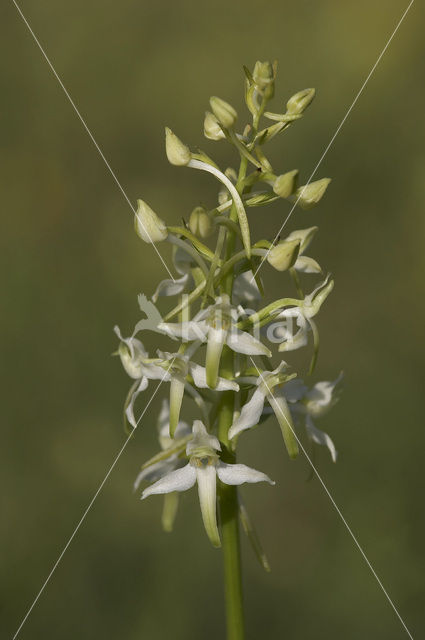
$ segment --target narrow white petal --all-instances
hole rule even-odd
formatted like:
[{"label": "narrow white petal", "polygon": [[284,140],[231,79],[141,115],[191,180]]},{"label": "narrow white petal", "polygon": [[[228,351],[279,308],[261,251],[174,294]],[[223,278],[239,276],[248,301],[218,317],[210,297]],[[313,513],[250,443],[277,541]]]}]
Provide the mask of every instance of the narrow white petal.
[{"label": "narrow white petal", "polygon": [[329,449],[333,462],[336,462],[337,458],[337,452],[333,442],[329,435],[315,427],[313,421],[308,414],[306,417],[306,429],[309,436],[315,443],[326,446]]},{"label": "narrow white petal", "polygon": [[185,274],[180,278],[176,280],[166,279],[160,282],[155,292],[152,296],[152,301],[156,304],[158,297],[171,296],[177,295],[183,292],[189,278],[189,274]]},{"label": "narrow white petal", "polygon": [[180,469],[173,471],[165,476],[143,491],[142,500],[154,494],[160,494],[169,493],[175,491],[186,491],[194,485],[196,481],[196,472],[193,466],[189,462],[187,465]]},{"label": "narrow white petal", "polygon": [[216,509],[216,469],[214,465],[210,464],[196,468],[196,473],[198,485],[198,490],[201,512],[204,525],[207,534],[213,546],[217,547],[221,546],[217,524]]},{"label": "narrow white petal", "polygon": [[165,323],[163,322],[158,325],[158,329],[167,335],[172,338],[180,338],[186,341],[199,340],[205,343],[208,330],[208,325],[203,321],[188,321],[180,323]]},{"label": "narrow white petal", "polygon": [[265,474],[242,464],[227,464],[223,462],[220,462],[217,468],[217,474],[220,480],[226,484],[231,485],[240,485],[244,483],[255,483],[264,481],[274,485],[275,483]]},{"label": "narrow white petal", "polygon": [[[194,381],[195,386],[199,388],[208,388],[206,380],[206,369],[199,365],[194,363],[190,363],[189,368]],[[217,385],[215,389],[217,391],[232,390],[239,391],[239,386],[236,382],[222,378],[223,377],[218,377]]]},{"label": "narrow white petal", "polygon": [[128,405],[125,412],[127,419],[130,425],[135,429],[137,425],[134,414],[134,404],[136,399],[138,395],[148,387],[148,381],[146,377],[143,377],[140,382],[139,386],[137,388],[134,392]]},{"label": "narrow white petal", "polygon": [[271,353],[269,349],[249,333],[240,330],[233,326],[227,337],[227,344],[233,351],[249,355],[265,355],[271,358]]},{"label": "narrow white petal", "polygon": [[236,420],[231,427],[229,431],[229,439],[232,439],[241,432],[258,424],[263,410],[265,399],[265,393],[263,389],[259,387],[255,391],[249,402],[243,406],[240,416]]},{"label": "narrow white petal", "polygon": [[261,294],[256,282],[253,277],[252,270],[241,273],[234,281],[233,296],[233,300],[236,304],[240,303],[244,304],[253,302],[261,299]]}]

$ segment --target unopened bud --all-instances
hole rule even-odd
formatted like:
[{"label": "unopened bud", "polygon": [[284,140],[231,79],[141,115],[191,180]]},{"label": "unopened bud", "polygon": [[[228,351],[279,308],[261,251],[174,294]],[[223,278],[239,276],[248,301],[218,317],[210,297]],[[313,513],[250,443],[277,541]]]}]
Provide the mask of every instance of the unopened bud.
[{"label": "unopened bud", "polygon": [[282,198],[287,198],[295,191],[298,177],[298,170],[293,170],[277,177],[273,185],[273,192]]},{"label": "unopened bud", "polygon": [[136,201],[138,206],[135,216],[135,229],[138,236],[147,243],[155,243],[165,240],[168,234],[167,228],[165,224],[149,206],[149,205],[140,199]]},{"label": "unopened bud", "polygon": [[253,73],[253,79],[258,88],[268,99],[272,98],[274,94],[274,90],[275,70],[273,65],[269,61],[263,62],[257,61],[254,68]]},{"label": "unopened bud", "polygon": [[286,107],[288,113],[293,114],[301,114],[311,103],[315,96],[315,88],[310,88],[301,91],[292,96],[287,103]]},{"label": "unopened bud", "polygon": [[189,227],[191,232],[195,235],[201,238],[205,239],[211,234],[213,227],[210,217],[206,211],[203,207],[196,207],[192,212],[189,219]]},{"label": "unopened bud", "polygon": [[191,159],[191,153],[189,148],[167,127],[165,128],[166,138],[166,154],[168,159],[171,164],[178,166],[184,166],[188,164]]},{"label": "unopened bud", "polygon": [[328,178],[323,178],[298,188],[295,195],[300,205],[303,209],[309,209],[319,202],[323,196],[331,180]]},{"label": "unopened bud", "polygon": [[293,266],[298,256],[300,245],[300,239],[288,241],[282,241],[270,250],[267,256],[267,260],[272,267],[279,271],[284,271]]},{"label": "unopened bud", "polygon": [[233,126],[236,121],[237,117],[237,112],[230,104],[223,100],[215,96],[210,98],[210,105],[213,112],[218,121],[224,128],[229,129]]},{"label": "unopened bud", "polygon": [[217,141],[226,137],[215,115],[208,111],[207,111],[205,115],[204,124],[204,134],[206,138]]}]

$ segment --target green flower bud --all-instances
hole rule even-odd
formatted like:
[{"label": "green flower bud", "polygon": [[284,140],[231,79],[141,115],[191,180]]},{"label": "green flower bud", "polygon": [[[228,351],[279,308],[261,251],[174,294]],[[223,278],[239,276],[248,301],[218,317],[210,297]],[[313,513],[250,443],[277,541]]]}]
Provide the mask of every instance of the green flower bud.
[{"label": "green flower bud", "polygon": [[215,96],[210,98],[210,105],[213,113],[219,122],[224,128],[229,129],[233,126],[236,121],[237,117],[237,113],[235,109],[228,103],[221,99]]},{"label": "green flower bud", "polygon": [[211,233],[213,229],[213,225],[211,221],[210,217],[206,211],[203,207],[195,207],[190,216],[189,221],[189,227],[191,232],[195,235],[199,237],[204,239],[208,237]]},{"label": "green flower bud", "polygon": [[274,92],[275,69],[273,64],[268,61],[264,62],[256,61],[253,72],[253,79],[260,92],[261,92],[269,99],[273,98]]},{"label": "green flower bud", "polygon": [[295,240],[283,241],[272,248],[267,255],[267,260],[272,267],[279,271],[285,271],[294,265],[298,256],[301,241],[298,239]]},{"label": "green flower bud", "polygon": [[293,114],[301,114],[311,103],[315,96],[315,88],[310,88],[301,91],[292,96],[287,103],[286,107],[288,113]]},{"label": "green flower bud", "polygon": [[309,209],[319,202],[323,196],[331,180],[328,178],[324,178],[299,187],[295,193],[295,197],[297,198],[298,202],[303,209]]},{"label": "green flower bud", "polygon": [[138,207],[135,216],[135,229],[138,236],[147,243],[155,243],[165,240],[168,234],[167,228],[165,224],[149,206],[149,205],[139,198],[137,202]]},{"label": "green flower bud", "polygon": [[298,177],[298,170],[293,170],[277,177],[273,185],[273,192],[282,198],[288,198],[295,190]]},{"label": "green flower bud", "polygon": [[184,166],[188,164],[191,159],[191,153],[189,148],[167,127],[165,128],[166,138],[166,154],[168,159],[171,164],[178,166]]},{"label": "green flower bud", "polygon": [[217,141],[226,137],[215,115],[208,111],[207,111],[205,115],[204,124],[204,134],[206,138]]}]

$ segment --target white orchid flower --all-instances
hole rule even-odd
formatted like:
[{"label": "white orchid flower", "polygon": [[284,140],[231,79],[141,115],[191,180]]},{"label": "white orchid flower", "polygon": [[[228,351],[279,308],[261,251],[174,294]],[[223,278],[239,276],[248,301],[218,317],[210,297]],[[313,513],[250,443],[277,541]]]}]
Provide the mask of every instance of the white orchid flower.
[{"label": "white orchid flower", "polygon": [[121,342],[119,346],[118,353],[124,368],[128,375],[136,381],[129,393],[129,401],[124,412],[130,425],[134,428],[137,426],[136,420],[134,414],[134,404],[138,395],[148,387],[149,380],[169,380],[170,376],[165,369],[159,366],[160,358],[150,358],[141,341],[134,337],[134,333],[130,338],[123,338],[120,331],[119,327],[115,325],[114,330]]},{"label": "white orchid flower", "polygon": [[291,458],[295,458],[299,454],[298,446],[294,431],[291,414],[284,393],[284,387],[281,386],[285,379],[285,375],[281,373],[282,369],[286,366],[283,361],[274,371],[264,371],[256,378],[245,379],[255,383],[257,387],[249,401],[243,406],[240,414],[233,423],[229,431],[229,439],[233,439],[243,431],[252,428],[259,424],[262,415],[264,411],[264,405],[267,400],[275,415],[278,421],[288,453]]},{"label": "white orchid flower", "polygon": [[[159,414],[157,423],[158,437],[161,447],[161,452],[144,464],[134,483],[134,490],[137,490],[142,483],[151,483],[155,482],[172,471],[183,467],[186,463],[186,459],[182,456],[188,441],[192,436],[192,431],[188,424],[182,421],[178,423],[173,440],[169,435],[169,404],[167,399],[163,399],[161,410]],[[172,493],[165,496],[162,517],[162,523],[164,530],[170,532],[172,530],[178,506],[178,493]]]},{"label": "white orchid flower", "polygon": [[203,343],[207,343],[206,362],[206,380],[209,387],[215,389],[217,386],[219,365],[224,344],[228,345],[233,351],[249,355],[264,355],[271,356],[271,351],[252,335],[237,328],[236,324],[241,311],[230,304],[229,296],[224,295],[217,298],[215,304],[198,312],[192,320],[180,323],[162,323],[158,324],[158,330],[176,339],[180,338],[187,342],[197,340]]},{"label": "white orchid flower", "polygon": [[305,385],[302,380],[291,380],[285,385],[284,392],[289,403],[290,409],[296,420],[304,419],[306,431],[309,438],[317,444],[326,446],[330,452],[333,461],[336,462],[337,456],[337,452],[334,444],[330,436],[316,427],[313,419],[319,418],[326,414],[334,405],[337,401],[335,394],[335,390],[337,386],[341,381],[343,377],[342,373],[333,381],[326,381],[318,382],[310,389]]},{"label": "white orchid flower", "polygon": [[[129,338],[123,338],[118,327],[114,327],[115,332],[121,341],[119,352],[125,370],[131,377],[139,381],[130,392],[130,399],[125,411],[130,426],[136,427],[136,422],[134,414],[134,406],[137,396],[148,387],[149,380],[159,380],[170,382],[170,436],[173,437],[178,424],[185,387],[192,387],[187,379],[189,375],[193,381],[195,387],[202,388],[208,388],[205,368],[189,360],[190,356],[193,350],[182,353],[171,353],[158,351],[158,358],[150,359],[142,344],[134,335]],[[221,391],[231,390],[238,391],[239,387],[236,382],[219,377],[218,376],[216,390]]]},{"label": "white orchid flower", "polygon": [[153,494],[167,494],[171,492],[179,492],[188,490],[197,482],[201,512],[205,529],[210,540],[215,547],[219,547],[221,543],[217,525],[216,506],[216,490],[217,476],[224,483],[230,485],[240,485],[244,483],[253,483],[265,481],[274,484],[267,475],[242,464],[228,464],[221,461],[217,452],[221,451],[220,443],[216,437],[208,433],[203,423],[199,420],[195,420],[193,424],[193,439],[187,444],[186,451],[189,461],[184,467],[170,472],[143,491],[142,500]]}]

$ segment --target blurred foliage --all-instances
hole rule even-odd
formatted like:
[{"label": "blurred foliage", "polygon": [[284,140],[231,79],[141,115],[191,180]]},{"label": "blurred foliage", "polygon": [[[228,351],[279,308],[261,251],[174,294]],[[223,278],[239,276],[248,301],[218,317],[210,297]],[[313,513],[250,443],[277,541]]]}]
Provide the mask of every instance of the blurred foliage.
[{"label": "blurred foliage", "polygon": [[[1,140],[2,223],[1,244],[2,308],[2,523],[1,596],[3,637],[12,636],[122,444],[121,407],[129,383],[118,361],[110,357],[117,344],[111,328],[117,321],[126,333],[135,323],[138,292],[150,293],[165,271],[153,251],[133,234],[131,211],[11,2],[2,4],[2,97]],[[424,160],[423,9],[415,3],[317,173],[334,178],[324,200],[312,212],[295,211],[287,229],[320,224],[313,255],[336,275],[336,288],[318,319],[323,343],[315,379],[329,379],[345,368],[346,382],[341,402],[324,421],[341,454],[335,466],[325,451],[316,451],[319,470],[415,637],[424,632],[420,598],[424,575],[418,559],[423,549],[423,387]],[[307,179],[406,7],[407,1],[341,3],[334,0],[287,2],[148,2],[22,2],[22,9],[132,201],[142,196],[169,222],[177,221],[199,202],[215,202],[216,186],[211,178],[167,165],[163,145],[163,128],[166,123],[188,144],[201,145],[224,165],[231,162],[226,145],[202,140],[203,114],[211,94],[220,95],[242,111],[242,66],[258,59],[279,59],[279,71],[274,110],[297,90],[314,85],[319,93],[304,119],[274,143],[272,158],[281,171],[299,167],[301,179]],[[203,532],[195,492],[184,496],[173,536],[160,531],[160,499],[141,504],[131,488],[140,463],[156,450],[153,426],[159,401],[154,401],[20,634],[21,640],[47,638],[223,638],[220,552],[211,548]],[[268,421],[269,447],[259,450],[255,431],[244,438],[245,462],[265,471],[278,482],[276,488],[251,487],[244,493],[272,565],[272,575],[263,575],[245,542],[243,545],[249,638],[403,638],[404,631],[317,480],[307,482],[308,464],[287,461],[276,425]],[[252,219],[255,234],[272,237],[289,210],[282,201]],[[287,279],[277,273],[272,283],[277,292]]]}]

